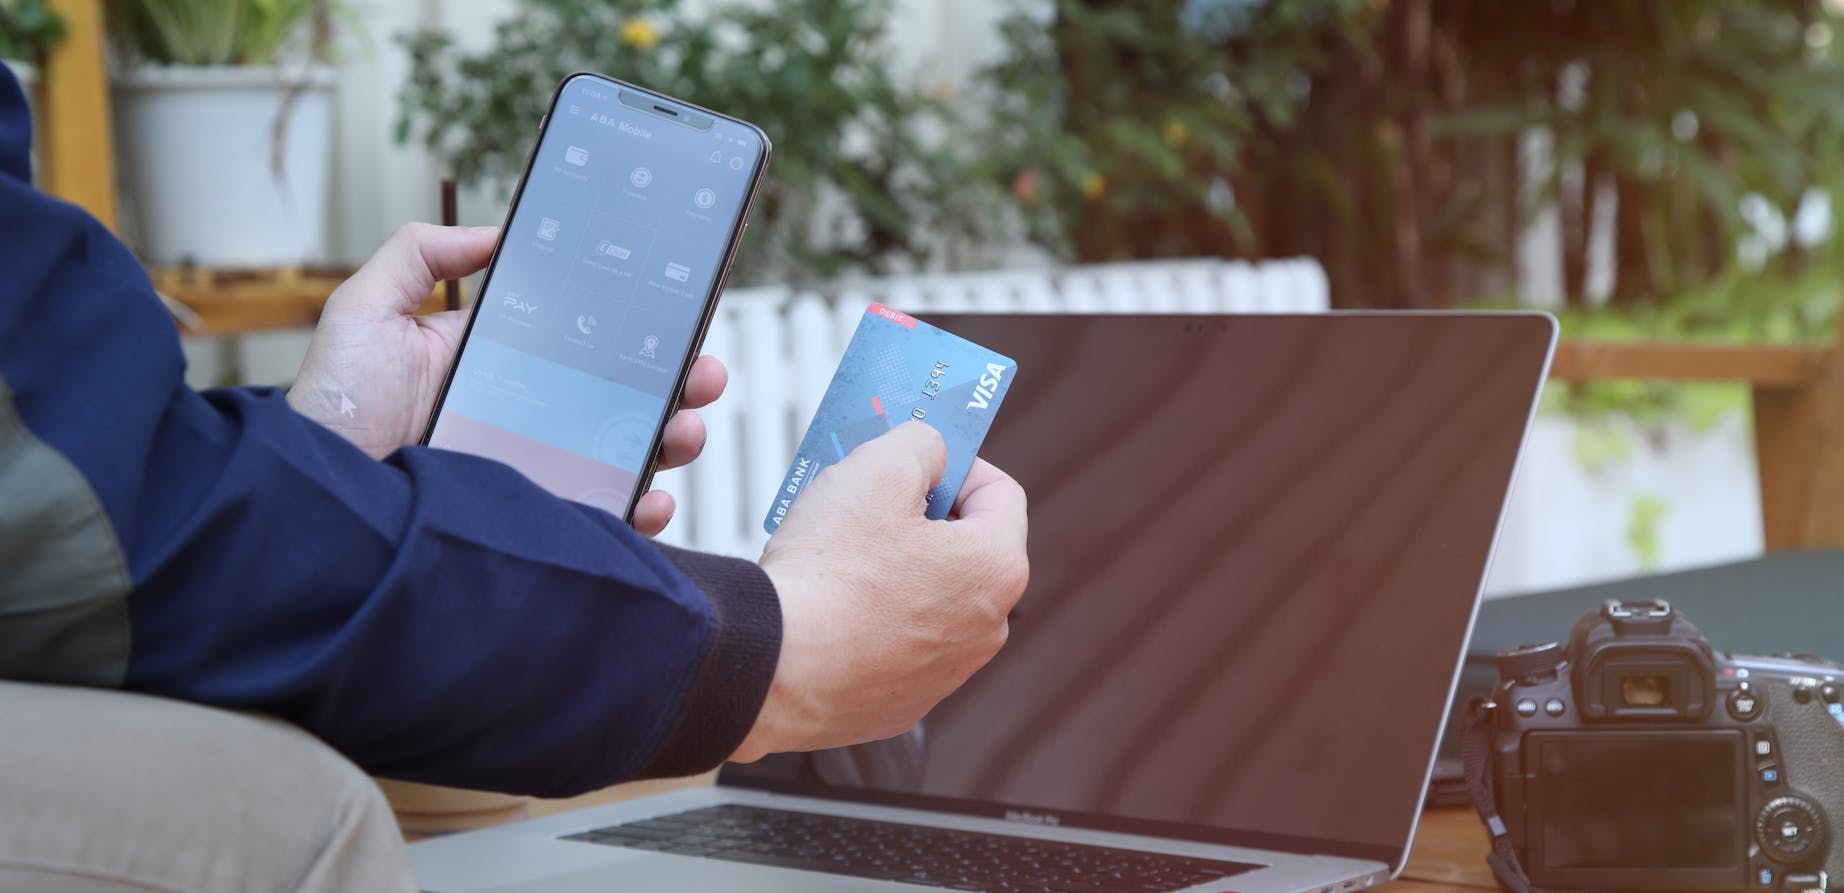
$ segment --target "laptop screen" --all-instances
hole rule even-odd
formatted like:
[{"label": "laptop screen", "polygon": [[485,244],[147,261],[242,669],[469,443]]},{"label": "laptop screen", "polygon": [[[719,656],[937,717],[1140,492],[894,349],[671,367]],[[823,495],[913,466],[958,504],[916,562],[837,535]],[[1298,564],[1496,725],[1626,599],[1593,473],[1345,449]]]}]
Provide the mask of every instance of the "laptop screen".
[{"label": "laptop screen", "polygon": [[1553,342],[1553,322],[1535,314],[1335,314],[1307,316],[1128,316],[934,315],[929,321],[1015,358],[1019,371],[982,453],[1021,482],[1030,497],[1031,585],[1012,616],[1010,639],[999,655],[907,735],[884,742],[725,768],[722,783],[997,816],[1032,823],[1098,827],[1400,863],[1406,851],[1515,463]]}]

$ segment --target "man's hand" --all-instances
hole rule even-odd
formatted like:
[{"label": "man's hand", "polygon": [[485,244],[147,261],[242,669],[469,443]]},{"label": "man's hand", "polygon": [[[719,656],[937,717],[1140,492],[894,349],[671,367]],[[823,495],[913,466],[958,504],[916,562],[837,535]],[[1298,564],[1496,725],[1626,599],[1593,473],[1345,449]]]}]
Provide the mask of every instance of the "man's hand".
[{"label": "man's hand", "polygon": [[[486,265],[495,243],[497,227],[445,227],[416,223],[401,227],[364,266],[330,296],[288,400],[297,411],[323,424],[378,459],[419,440],[466,326],[466,311],[413,315],[441,280],[471,275]],[[727,372],[717,359],[705,355],[693,364],[679,411],[666,425],[660,468],[684,466],[702,451],[706,431],[695,409],[716,400],[727,384]],[[655,536],[671,518],[676,504],[670,494],[655,490],[643,495],[635,510],[634,529]]]},{"label": "man's hand", "polygon": [[773,752],[820,749],[882,739],[906,731],[992,657],[1008,637],[1007,617],[1028,582],[1026,498],[1019,484],[983,460],[975,461],[948,521],[924,518],[925,495],[942,477],[947,452],[938,431],[920,422],[907,422],[822,471],[806,488],[766,547],[760,563],[779,591],[785,624],[780,661],[757,723],[732,759],[749,762]]}]

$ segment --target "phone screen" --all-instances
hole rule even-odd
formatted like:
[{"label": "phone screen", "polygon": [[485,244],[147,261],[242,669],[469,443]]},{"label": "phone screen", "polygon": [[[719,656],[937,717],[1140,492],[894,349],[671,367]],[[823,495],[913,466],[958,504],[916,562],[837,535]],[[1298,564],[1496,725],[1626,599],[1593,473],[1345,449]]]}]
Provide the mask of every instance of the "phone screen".
[{"label": "phone screen", "polygon": [[603,508],[627,520],[648,474],[648,465],[704,328],[769,150],[759,129],[610,79],[576,74],[559,89],[481,289],[472,320],[425,443],[504,461],[559,496]]}]

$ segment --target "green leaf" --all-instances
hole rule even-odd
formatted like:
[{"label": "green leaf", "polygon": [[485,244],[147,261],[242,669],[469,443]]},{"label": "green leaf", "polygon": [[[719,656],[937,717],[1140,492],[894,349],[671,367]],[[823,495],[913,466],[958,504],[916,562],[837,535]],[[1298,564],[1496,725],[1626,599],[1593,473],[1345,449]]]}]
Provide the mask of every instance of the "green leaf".
[{"label": "green leaf", "polygon": [[1627,540],[1642,568],[1649,569],[1657,567],[1662,554],[1662,543],[1659,527],[1670,506],[1662,497],[1654,493],[1639,493],[1634,496],[1627,527]]}]

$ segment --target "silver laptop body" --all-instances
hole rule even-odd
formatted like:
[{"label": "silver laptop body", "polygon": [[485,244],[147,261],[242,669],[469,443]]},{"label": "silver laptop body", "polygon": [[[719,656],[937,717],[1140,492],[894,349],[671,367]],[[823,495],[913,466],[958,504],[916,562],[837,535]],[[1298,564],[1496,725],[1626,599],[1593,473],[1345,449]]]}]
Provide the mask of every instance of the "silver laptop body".
[{"label": "silver laptop body", "polygon": [[[911,733],[885,742],[725,768],[715,785],[420,842],[410,848],[419,885],[429,893],[609,891],[916,891],[924,889],[1169,890],[1190,893],[1342,893],[1383,883],[1403,869],[1516,462],[1554,346],[1555,322],[1543,314],[1335,313],[1307,316],[937,315],[930,321],[1017,359],[1019,374],[982,453],[1018,478],[1030,495],[1032,579],[1003,652]],[[752,838],[764,852],[716,850],[673,829],[759,820],[818,832]],[[953,862],[954,853],[1051,853],[1101,871],[1055,874],[1035,856]],[[1169,864],[1168,885],[1122,882],[1112,869]],[[906,842],[911,854],[865,870],[864,855],[893,852],[875,840]],[[834,839],[859,842],[823,864]]]}]

